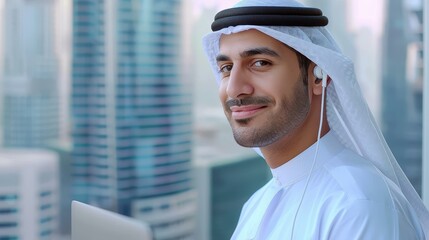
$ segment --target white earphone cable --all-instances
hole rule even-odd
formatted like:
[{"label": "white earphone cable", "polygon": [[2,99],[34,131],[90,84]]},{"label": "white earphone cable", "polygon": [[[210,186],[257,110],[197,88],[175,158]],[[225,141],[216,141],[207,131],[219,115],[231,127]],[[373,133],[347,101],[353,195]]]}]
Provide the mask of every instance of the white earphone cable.
[{"label": "white earphone cable", "polygon": [[291,238],[289,239],[293,240],[296,220],[306,192],[315,164],[318,153],[319,147],[319,142],[320,140],[323,121],[325,93],[325,91],[327,83],[327,76],[324,72],[323,74],[322,81],[322,92],[321,107],[320,116],[319,127],[317,137],[316,148],[315,153],[309,175],[308,175],[304,189],[301,198],[294,216],[291,233]]}]

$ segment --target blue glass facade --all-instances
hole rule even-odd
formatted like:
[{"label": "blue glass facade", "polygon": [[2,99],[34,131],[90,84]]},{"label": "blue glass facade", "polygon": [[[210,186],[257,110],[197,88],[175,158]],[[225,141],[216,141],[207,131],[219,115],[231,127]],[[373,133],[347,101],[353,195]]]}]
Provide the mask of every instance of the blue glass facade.
[{"label": "blue glass facade", "polygon": [[183,80],[180,66],[181,58],[181,2],[177,0],[127,0],[105,1],[75,0],[73,18],[73,82],[72,93],[73,129],[73,186],[75,199],[130,215],[130,205],[133,200],[172,195],[180,193],[191,189],[191,90]]},{"label": "blue glass facade", "polygon": [[[410,68],[410,56],[407,52],[410,44],[420,41],[421,47],[421,39],[415,39],[420,33],[412,32],[408,19],[412,14],[416,14],[416,18],[418,22],[422,23],[422,10],[413,13],[406,9],[403,0],[393,0],[388,2],[387,7],[387,15],[386,28],[384,34],[383,68],[382,95],[382,130],[387,142],[401,167],[418,193],[421,193],[422,171],[422,87],[412,86],[407,78],[407,72]],[[422,69],[419,69],[421,65],[423,51],[418,52],[420,64],[413,66],[418,73],[416,78],[422,80]]]},{"label": "blue glass facade", "polygon": [[210,240],[223,239],[229,239],[233,233],[238,221],[242,207],[252,194],[268,182],[271,176],[265,161],[261,157],[257,156],[252,157],[248,156],[244,156],[238,161],[215,166],[211,169],[210,180],[211,185],[210,200],[211,205],[209,210],[211,219],[210,224]]},{"label": "blue glass facade", "polygon": [[[106,85],[104,79],[105,75],[104,42],[104,30],[103,3],[99,1],[87,1],[74,1],[73,32],[73,55],[72,78],[72,131],[73,143],[73,177],[74,197],[79,200],[87,202],[94,197],[89,194],[94,192],[92,188],[96,187],[97,181],[95,170],[108,168],[107,160],[101,161],[107,158],[107,140],[106,128],[107,128],[105,91]],[[110,194],[108,192],[103,195],[107,198]],[[97,193],[99,197],[103,193]],[[108,183],[104,184],[108,187]]]},{"label": "blue glass facade", "polygon": [[58,140],[59,130],[58,79],[58,61],[54,44],[54,16],[53,11],[54,3],[50,1],[5,1],[4,14],[1,18],[3,34],[3,59],[1,88],[3,98],[0,116],[2,124],[2,143],[4,147],[25,147],[36,148],[45,147],[53,141]]},{"label": "blue glass facade", "polygon": [[45,147],[54,141],[58,139],[59,126],[58,119],[58,98],[55,96],[14,96],[11,94],[6,94],[4,99],[3,120],[3,145],[6,147],[28,147],[32,148]]}]

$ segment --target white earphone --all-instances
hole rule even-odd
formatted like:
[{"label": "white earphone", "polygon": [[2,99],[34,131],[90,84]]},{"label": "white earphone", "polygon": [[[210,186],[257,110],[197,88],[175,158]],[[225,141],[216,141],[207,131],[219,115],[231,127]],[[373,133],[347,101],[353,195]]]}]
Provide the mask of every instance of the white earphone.
[{"label": "white earphone", "polygon": [[328,75],[317,65],[316,65],[313,70],[313,72],[314,76],[318,79],[322,79],[322,86],[325,87],[326,87],[327,83],[327,79]]}]

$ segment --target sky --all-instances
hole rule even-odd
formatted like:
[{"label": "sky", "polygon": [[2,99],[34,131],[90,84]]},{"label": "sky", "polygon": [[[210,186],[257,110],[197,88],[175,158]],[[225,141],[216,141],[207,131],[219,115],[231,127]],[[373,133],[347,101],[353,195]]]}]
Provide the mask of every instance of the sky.
[{"label": "sky", "polygon": [[351,30],[356,30],[362,28],[368,28],[372,29],[377,33],[381,34],[383,25],[384,13],[383,9],[385,0],[375,0],[377,1],[371,0],[346,0],[350,3],[348,11],[350,14],[350,24]]}]

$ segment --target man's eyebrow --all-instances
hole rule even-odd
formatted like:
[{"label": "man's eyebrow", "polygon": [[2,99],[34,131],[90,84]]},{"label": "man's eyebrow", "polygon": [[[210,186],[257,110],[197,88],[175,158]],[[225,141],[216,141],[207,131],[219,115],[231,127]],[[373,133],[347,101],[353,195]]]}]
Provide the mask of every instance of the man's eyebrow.
[{"label": "man's eyebrow", "polygon": [[259,48],[254,48],[246,50],[240,53],[240,56],[243,58],[250,57],[256,55],[265,54],[263,55],[268,55],[274,57],[279,57],[279,54],[275,51],[269,48],[265,47],[261,47]]},{"label": "man's eyebrow", "polygon": [[[269,48],[265,47],[260,47],[258,48],[254,48],[246,50],[240,53],[240,57],[243,58],[252,57],[250,56],[258,55],[262,54],[267,55],[274,57],[279,57],[280,55],[275,51]],[[225,61],[229,61],[232,59],[226,55],[222,54],[220,54],[216,57],[216,61],[219,62]]]},{"label": "man's eyebrow", "polygon": [[222,54],[220,54],[216,57],[216,61],[219,62],[226,61],[230,61],[230,57],[227,56]]}]

